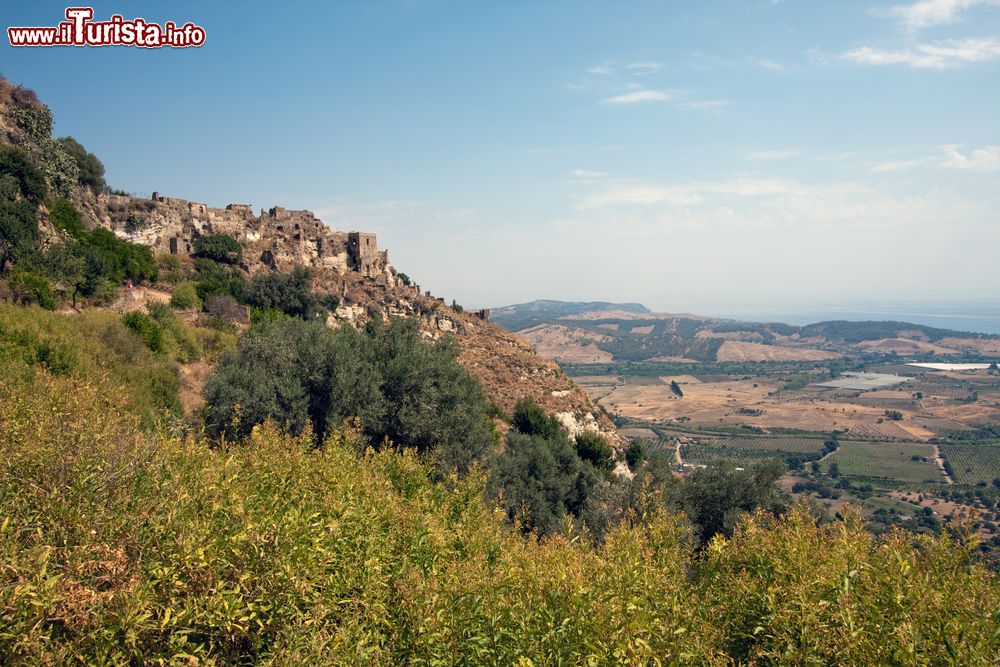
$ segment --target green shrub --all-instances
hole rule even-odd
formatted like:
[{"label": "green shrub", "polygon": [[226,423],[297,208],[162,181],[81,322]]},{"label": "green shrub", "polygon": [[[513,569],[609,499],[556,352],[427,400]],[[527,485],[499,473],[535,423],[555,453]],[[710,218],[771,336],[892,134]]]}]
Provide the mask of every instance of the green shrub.
[{"label": "green shrub", "polygon": [[271,272],[258,274],[251,279],[246,289],[245,302],[251,306],[261,309],[277,309],[290,316],[305,319],[312,319],[318,312],[317,296],[311,292],[311,277],[309,271],[302,267],[297,267],[290,273]]},{"label": "green shrub", "polygon": [[79,380],[96,381],[105,378],[117,385],[129,387],[129,398],[121,407],[140,418],[145,423],[153,423],[163,411],[179,412],[180,404],[178,399],[179,381],[176,365],[168,358],[152,353],[141,338],[125,328],[121,317],[113,313],[91,310],[76,314],[62,314],[0,302],[0,376],[22,377],[24,370],[40,367],[54,373],[71,375]]},{"label": "green shrub", "polygon": [[195,261],[196,277],[195,275],[196,288],[199,297],[203,303],[208,301],[213,296],[232,296],[238,300],[243,300],[246,287],[243,275],[238,269],[225,266],[210,260],[198,257]]},{"label": "green shrub", "polygon": [[0,271],[18,253],[27,250],[34,250],[38,235],[37,207],[24,199],[14,202],[0,202]]},{"label": "green shrub", "polygon": [[191,282],[184,282],[176,286],[171,295],[171,305],[179,309],[197,309],[201,307],[201,302],[198,296],[195,284]]},{"label": "green shrub", "polygon": [[155,259],[158,269],[164,272],[176,272],[180,270],[181,264],[179,257],[168,253],[161,253],[156,256]]},{"label": "green shrub", "polygon": [[14,108],[12,114],[16,123],[25,133],[25,144],[32,155],[40,172],[43,174],[48,191],[59,196],[69,196],[79,181],[79,168],[75,160],[60,143],[51,138],[52,116],[49,108],[38,105],[27,105]]},{"label": "green shrub", "polygon": [[79,171],[78,182],[92,190],[95,194],[100,193],[106,189],[106,184],[104,178],[105,168],[99,159],[92,153],[87,152],[85,148],[77,141],[73,137],[67,136],[55,140],[75,162]]},{"label": "green shrub", "polygon": [[608,443],[600,434],[590,431],[586,431],[578,434],[575,438],[576,450],[579,457],[588,462],[596,468],[611,471],[615,465],[614,453]]},{"label": "green shrub", "polygon": [[776,514],[784,512],[788,506],[788,499],[776,485],[777,480],[784,474],[785,468],[782,462],[776,460],[761,463],[748,470],[736,470],[719,465],[697,470],[686,477],[683,484],[676,486],[675,505],[686,513],[698,530],[698,535],[702,544],[706,544],[717,534],[731,535],[742,515],[762,508]]},{"label": "green shrub", "polygon": [[633,439],[630,442],[625,454],[625,460],[630,470],[634,470],[645,461],[646,457],[645,448],[641,440]]},{"label": "green shrub", "polygon": [[580,518],[589,503],[594,503],[593,490],[600,483],[592,467],[583,463],[566,438],[547,439],[541,436],[512,432],[507,435],[505,452],[492,461],[490,481],[490,495],[499,499],[509,519],[516,521],[524,531],[536,531],[542,535],[556,533],[562,528],[565,518],[570,515]]},{"label": "green shrub", "polygon": [[139,335],[148,349],[155,353],[160,353],[164,351],[163,330],[159,323],[153,318],[138,311],[134,311],[126,314],[123,318],[123,323],[127,329]]},{"label": "green shrub", "polygon": [[395,320],[387,325],[372,323],[363,333],[346,326],[333,333],[322,323],[288,319],[255,323],[232,354],[225,355],[206,385],[206,424],[210,434],[244,438],[254,426],[270,419],[299,435],[308,425],[319,439],[350,417],[359,419],[364,434],[376,445],[386,440],[395,445],[433,453],[441,469],[465,469],[484,456],[494,439],[486,401],[478,384],[457,361],[458,349],[452,341],[423,342],[415,321]]},{"label": "green shrub", "polygon": [[227,264],[237,264],[242,258],[242,247],[236,239],[226,234],[212,234],[198,237],[194,241],[195,256],[206,259]]},{"label": "green shrub", "polygon": [[45,197],[48,191],[44,176],[25,151],[10,145],[2,145],[0,151],[0,198],[7,201],[12,201],[18,198],[22,198],[33,204],[39,204]]},{"label": "green shrub", "polygon": [[70,201],[64,198],[58,198],[53,201],[49,207],[49,218],[54,226],[68,233],[70,236],[78,238],[84,233],[85,229],[79,213]]},{"label": "green shrub", "polygon": [[186,364],[199,360],[202,356],[202,348],[198,336],[194,332],[193,328],[184,323],[173,311],[170,306],[162,303],[151,302],[146,305],[149,315],[161,328],[163,342],[162,346],[163,352],[178,362]]},{"label": "green shrub", "polygon": [[17,302],[23,305],[36,304],[48,310],[54,310],[57,305],[53,294],[51,282],[45,276],[21,270],[16,270],[11,274],[10,283]]},{"label": "green shrub", "polygon": [[0,271],[18,251],[34,247],[38,236],[38,224],[37,213],[38,205],[47,192],[44,176],[23,150],[8,145],[0,147]]},{"label": "green shrub", "polygon": [[155,281],[158,276],[158,268],[148,247],[130,243],[120,239],[107,229],[97,228],[86,232],[80,237],[76,252],[82,261],[82,275],[78,290],[84,295],[100,301],[109,299],[119,284],[126,280],[139,281]]},{"label": "green shrub", "polygon": [[546,414],[541,406],[536,403],[530,396],[525,396],[516,403],[512,417],[511,426],[521,433],[527,435],[535,435],[551,440],[567,437],[557,419],[553,416]]}]

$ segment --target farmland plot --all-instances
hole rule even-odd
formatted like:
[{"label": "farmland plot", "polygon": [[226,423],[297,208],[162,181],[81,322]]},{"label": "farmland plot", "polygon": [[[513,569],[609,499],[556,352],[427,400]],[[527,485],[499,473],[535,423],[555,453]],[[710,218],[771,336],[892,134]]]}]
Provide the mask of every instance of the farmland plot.
[{"label": "farmland plot", "polygon": [[954,472],[954,480],[959,483],[974,484],[981,481],[989,483],[996,479],[1000,479],[1000,441],[990,442],[949,443],[940,446],[942,453],[949,462]]},{"label": "farmland plot", "polygon": [[836,463],[841,475],[879,479],[895,480],[906,483],[930,483],[943,482],[943,476],[933,461],[935,451],[932,445],[914,443],[841,441],[839,449],[824,462],[824,470],[828,472],[832,464]]}]

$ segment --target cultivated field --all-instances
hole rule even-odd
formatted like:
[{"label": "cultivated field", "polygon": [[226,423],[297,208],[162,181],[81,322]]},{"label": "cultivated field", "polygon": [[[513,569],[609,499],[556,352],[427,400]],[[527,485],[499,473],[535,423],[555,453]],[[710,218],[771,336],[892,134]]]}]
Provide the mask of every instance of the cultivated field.
[{"label": "cultivated field", "polygon": [[955,481],[960,483],[975,484],[979,482],[991,483],[995,479],[1000,479],[1000,441],[988,442],[950,443],[941,445],[942,454],[950,463],[954,472]]},{"label": "cultivated field", "polygon": [[943,475],[933,462],[935,446],[917,443],[897,443],[841,441],[838,450],[824,461],[823,467],[828,473],[832,464],[837,463],[840,475],[886,480],[895,480],[912,483],[932,483],[944,481]]},{"label": "cultivated field", "polygon": [[[578,378],[593,398],[613,412],[627,418],[666,424],[679,421],[696,428],[747,426],[768,430],[785,429],[818,433],[847,432],[852,439],[879,441],[924,441],[941,434],[968,431],[1000,422],[1000,393],[992,378],[973,378],[963,381],[954,378],[934,376],[894,388],[866,392],[818,387],[815,382],[824,377],[761,373],[757,375],[726,375],[720,374],[660,376],[587,376]],[[670,387],[675,381],[684,395],[678,396]],[[901,419],[891,419],[888,414],[897,412]]]}]

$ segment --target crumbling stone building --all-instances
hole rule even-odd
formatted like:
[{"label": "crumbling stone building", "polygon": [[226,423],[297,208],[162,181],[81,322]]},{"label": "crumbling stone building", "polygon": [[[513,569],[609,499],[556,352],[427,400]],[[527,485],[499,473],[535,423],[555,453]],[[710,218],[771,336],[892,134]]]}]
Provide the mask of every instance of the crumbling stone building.
[{"label": "crumbling stone building", "polygon": [[204,204],[155,194],[149,199],[118,195],[100,195],[97,210],[101,223],[123,239],[149,246],[155,254],[167,253],[182,256],[193,255],[195,239],[202,235],[227,234],[239,241],[244,248],[245,268],[251,272],[264,269],[288,270],[294,266],[305,266],[336,271],[339,275],[354,271],[363,277],[393,284],[397,282],[386,251],[378,249],[376,234],[361,232],[346,232],[333,230],[309,210],[290,210],[277,205],[255,216],[250,204],[231,203],[224,208],[213,208]]}]

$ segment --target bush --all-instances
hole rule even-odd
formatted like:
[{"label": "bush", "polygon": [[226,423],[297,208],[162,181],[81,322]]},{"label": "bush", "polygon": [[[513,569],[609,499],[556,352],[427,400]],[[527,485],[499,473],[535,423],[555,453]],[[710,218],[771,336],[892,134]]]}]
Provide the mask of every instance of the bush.
[{"label": "bush", "polygon": [[31,203],[36,205],[42,202],[48,192],[44,176],[25,151],[9,145],[0,146],[0,198],[6,201],[12,201],[21,197]]},{"label": "bush", "polygon": [[224,296],[228,295],[240,300],[244,299],[245,289],[245,280],[242,273],[238,269],[226,266],[204,258],[196,258],[194,262],[196,274],[195,280],[197,293],[203,303],[208,301],[213,296]]},{"label": "bush", "polygon": [[560,531],[566,515],[580,516],[589,498],[589,490],[598,483],[592,468],[583,465],[573,448],[565,438],[549,439],[536,435],[509,433],[506,442],[506,451],[493,461],[490,482],[491,495],[499,499],[509,519],[515,520],[524,531],[536,531],[542,536]]},{"label": "bush", "polygon": [[79,170],[78,183],[89,188],[96,194],[103,192],[107,187],[104,178],[105,168],[99,159],[92,153],[87,152],[85,148],[77,141],[73,137],[67,136],[55,140],[74,160]]},{"label": "bush", "polygon": [[52,224],[59,229],[66,232],[73,237],[78,238],[84,233],[85,229],[79,213],[70,201],[64,198],[57,198],[49,207],[49,219]]},{"label": "bush", "polygon": [[68,196],[79,181],[79,168],[73,156],[69,154],[62,144],[52,139],[52,116],[48,107],[31,105],[14,108],[12,114],[18,126],[24,130],[25,145],[36,159],[38,168],[44,176],[47,188],[50,192],[62,196]]},{"label": "bush", "polygon": [[608,471],[612,470],[615,465],[614,453],[606,441],[600,434],[586,430],[575,437],[576,449],[578,456],[591,464],[596,468]]},{"label": "bush", "polygon": [[482,457],[494,441],[485,398],[478,384],[457,361],[458,349],[452,341],[424,342],[414,321],[396,320],[387,325],[372,323],[361,333],[348,326],[332,332],[322,323],[287,319],[258,322],[239,342],[236,352],[225,355],[205,387],[207,429],[212,436],[246,437],[254,426],[270,419],[298,435],[310,426],[318,441],[348,418],[358,418],[368,440],[379,445],[385,441],[399,447],[411,447],[422,453],[432,453],[442,470],[465,469]]},{"label": "bush", "polygon": [[30,272],[20,270],[16,270],[11,274],[10,284],[14,294],[15,301],[23,305],[36,304],[47,310],[55,310],[56,304],[50,281],[45,276]]},{"label": "bush", "polygon": [[240,304],[231,295],[215,295],[209,297],[205,303],[204,310],[214,317],[229,321],[245,322],[248,318],[247,311],[247,307]]},{"label": "bush", "polygon": [[87,296],[95,296],[107,282],[115,286],[125,280],[140,281],[155,281],[158,276],[158,268],[149,247],[129,243],[120,239],[107,229],[97,228],[87,232],[80,240],[80,253],[84,261],[84,279],[81,286],[81,292]]},{"label": "bush", "polygon": [[311,277],[309,271],[302,267],[297,267],[290,273],[271,272],[259,274],[253,277],[247,286],[245,297],[245,302],[258,309],[276,309],[290,316],[309,320],[318,314],[317,301],[311,290]]},{"label": "bush", "polygon": [[189,363],[200,360],[202,354],[201,344],[198,337],[190,327],[177,317],[170,306],[161,303],[151,302],[146,305],[150,316],[161,328],[163,341],[162,348],[163,352],[180,363]]},{"label": "bush", "polygon": [[180,404],[178,399],[179,381],[177,368],[171,360],[150,351],[143,340],[125,327],[121,317],[113,313],[93,310],[69,315],[0,303],[0,377],[23,378],[25,369],[42,368],[54,374],[69,375],[82,381],[99,381],[103,378],[119,386],[128,387],[128,399],[118,407],[138,417],[145,423],[154,423],[164,411],[180,413]]},{"label": "bush", "polygon": [[237,264],[242,258],[242,247],[236,239],[226,234],[213,234],[198,237],[194,241],[195,256],[226,264]]},{"label": "bush", "polygon": [[678,508],[685,512],[697,528],[698,536],[702,544],[706,544],[717,534],[731,536],[741,516],[760,509],[779,514],[787,510],[788,500],[776,486],[776,482],[786,471],[781,461],[770,461],[759,464],[748,470],[737,470],[720,465],[698,470],[686,477],[683,484],[676,487],[677,492],[674,500]]},{"label": "bush", "polygon": [[511,424],[513,428],[525,435],[537,435],[543,438],[551,440],[567,437],[556,418],[545,413],[542,407],[537,404],[531,396],[525,396],[516,403],[513,413]]},{"label": "bush", "polygon": [[164,348],[162,327],[156,320],[149,316],[137,311],[134,311],[126,314],[123,318],[123,323],[127,329],[139,335],[148,349],[155,353],[163,352]]},{"label": "bush", "polygon": [[171,305],[176,308],[186,310],[201,308],[201,302],[197,293],[195,284],[191,282],[184,282],[176,286],[171,295]]},{"label": "bush", "polygon": [[641,440],[636,439],[631,440],[625,454],[625,460],[630,470],[635,471],[638,466],[641,465],[646,458],[645,448]]},{"label": "bush", "polygon": [[24,199],[14,202],[0,202],[0,271],[18,253],[28,250],[34,251],[38,236],[37,207]]},{"label": "bush", "polygon": [[22,249],[34,247],[38,234],[37,208],[47,191],[45,179],[24,151],[10,146],[0,146],[0,271],[11,260],[14,253]]}]

